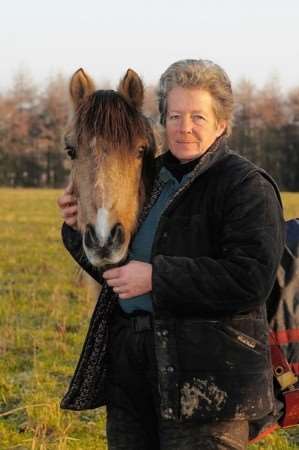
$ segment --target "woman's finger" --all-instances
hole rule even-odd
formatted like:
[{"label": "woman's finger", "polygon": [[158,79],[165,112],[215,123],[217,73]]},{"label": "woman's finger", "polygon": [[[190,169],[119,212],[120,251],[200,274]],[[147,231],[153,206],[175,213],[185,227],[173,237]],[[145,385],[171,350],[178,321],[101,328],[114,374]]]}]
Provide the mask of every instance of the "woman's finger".
[{"label": "woman's finger", "polygon": [[77,215],[78,211],[78,210],[77,206],[73,206],[71,207],[65,208],[63,212],[63,216],[66,217],[71,217],[75,215]]},{"label": "woman's finger", "polygon": [[114,290],[113,291],[118,294],[120,295],[118,296],[123,295],[127,295],[128,293],[128,291],[126,287],[116,287],[112,289]]},{"label": "woman's finger", "polygon": [[75,196],[67,194],[68,195],[63,194],[62,196],[58,198],[57,202],[59,207],[62,208],[67,207],[65,206],[77,204],[77,199]]},{"label": "woman's finger", "polygon": [[121,293],[119,294],[119,298],[123,300],[128,299],[132,297],[132,293],[131,295],[130,292],[124,292],[126,293]]},{"label": "woman's finger", "polygon": [[121,274],[120,272],[120,268],[112,268],[114,269],[110,269],[104,272],[103,273],[103,277],[106,281],[111,280],[117,278],[119,278]]},{"label": "woman's finger", "polygon": [[111,287],[125,287],[126,285],[123,281],[118,278],[115,278],[107,280],[107,284]]}]

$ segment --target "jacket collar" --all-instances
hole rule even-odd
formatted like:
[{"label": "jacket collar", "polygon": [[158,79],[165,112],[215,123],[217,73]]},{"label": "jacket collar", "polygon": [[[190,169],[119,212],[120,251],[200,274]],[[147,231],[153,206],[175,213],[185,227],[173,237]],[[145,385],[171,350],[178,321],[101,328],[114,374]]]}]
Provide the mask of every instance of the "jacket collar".
[{"label": "jacket collar", "polygon": [[[175,193],[173,200],[183,191],[190,186],[196,178],[213,166],[219,161],[222,160],[229,151],[226,138],[225,136],[222,136],[216,140],[205,154],[201,157],[193,170],[188,177],[188,181]],[[164,155],[160,155],[156,160],[156,175],[150,197],[144,206],[139,217],[137,228],[137,231],[147,216],[151,208],[158,198],[166,182],[158,176],[163,166]]]}]

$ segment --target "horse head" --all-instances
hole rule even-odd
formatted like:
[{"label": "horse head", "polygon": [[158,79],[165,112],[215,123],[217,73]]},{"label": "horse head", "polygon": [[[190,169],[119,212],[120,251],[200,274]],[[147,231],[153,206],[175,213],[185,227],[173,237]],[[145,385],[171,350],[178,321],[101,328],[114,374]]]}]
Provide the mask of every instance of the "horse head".
[{"label": "horse head", "polygon": [[72,101],[74,114],[65,138],[65,147],[72,160],[72,175],[75,193],[78,197],[78,224],[83,237],[83,246],[87,257],[93,265],[102,268],[120,263],[126,258],[131,237],[136,229],[139,214],[145,200],[151,189],[156,147],[154,136],[149,122],[141,111],[144,93],[142,81],[134,71],[129,69],[119,84],[117,91],[107,90],[95,90],[93,80],[80,68],[72,77],[70,83],[70,94]]}]

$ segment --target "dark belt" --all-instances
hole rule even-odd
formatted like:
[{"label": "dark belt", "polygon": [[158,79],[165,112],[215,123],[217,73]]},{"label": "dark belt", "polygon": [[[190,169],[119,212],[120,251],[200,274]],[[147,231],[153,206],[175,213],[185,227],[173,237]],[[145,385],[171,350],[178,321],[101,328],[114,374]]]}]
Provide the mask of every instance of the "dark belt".
[{"label": "dark belt", "polygon": [[117,322],[121,322],[126,326],[132,328],[136,332],[140,332],[153,329],[153,322],[152,313],[145,311],[135,311],[129,314],[124,312],[118,304],[115,312],[115,319]]}]

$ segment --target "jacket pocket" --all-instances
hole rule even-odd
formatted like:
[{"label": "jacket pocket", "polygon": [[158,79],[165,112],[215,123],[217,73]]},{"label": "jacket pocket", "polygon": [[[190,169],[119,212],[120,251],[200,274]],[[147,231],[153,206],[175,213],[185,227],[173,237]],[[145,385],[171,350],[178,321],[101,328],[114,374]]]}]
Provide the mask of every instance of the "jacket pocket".
[{"label": "jacket pocket", "polygon": [[177,329],[177,336],[178,354],[181,372],[202,372],[232,374],[246,374],[263,372],[268,366],[268,348],[252,337],[221,322],[217,321],[187,319],[179,322]]},{"label": "jacket pocket", "polygon": [[268,348],[256,339],[220,321],[200,320],[181,320],[177,326],[177,343],[180,372],[179,382],[180,392],[181,418],[187,420],[201,420],[256,419],[264,416],[273,408],[272,377],[268,355]]}]

